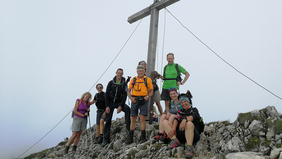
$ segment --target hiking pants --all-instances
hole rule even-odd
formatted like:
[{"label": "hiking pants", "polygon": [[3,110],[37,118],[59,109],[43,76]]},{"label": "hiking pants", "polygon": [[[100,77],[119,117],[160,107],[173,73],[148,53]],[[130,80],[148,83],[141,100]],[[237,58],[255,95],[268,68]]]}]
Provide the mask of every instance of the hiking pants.
[{"label": "hiking pants", "polygon": [[[106,113],[106,122],[104,132],[104,141],[110,142],[110,130],[111,128],[112,116],[115,108],[116,110],[120,105],[121,107],[121,103],[113,103],[109,101],[108,100],[108,104],[110,108],[110,114]],[[122,110],[125,114],[126,129],[129,131],[130,131],[130,126],[131,122],[130,117],[130,107],[127,105],[125,103],[122,109]]]}]

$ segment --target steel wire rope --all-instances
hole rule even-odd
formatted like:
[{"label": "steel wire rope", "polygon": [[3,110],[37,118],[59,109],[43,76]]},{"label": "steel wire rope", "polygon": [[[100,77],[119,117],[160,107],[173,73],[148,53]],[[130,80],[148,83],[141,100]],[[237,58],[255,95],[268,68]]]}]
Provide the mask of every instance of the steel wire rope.
[{"label": "steel wire rope", "polygon": [[[142,21],[142,18],[135,28],[129,37],[126,41],[124,45],[123,45],[121,49],[113,60],[104,72],[96,82],[96,83],[90,88],[89,93],[90,91],[101,78],[109,68],[121,52],[125,46],[131,38],[132,36],[135,32]],[[28,149],[18,157],[18,159],[32,148],[44,138],[59,125],[71,112],[74,109],[72,108],[62,120],[61,118],[61,121],[55,125],[52,129],[39,140]]]},{"label": "steel wire rope", "polygon": [[255,81],[237,69],[232,65],[225,60],[213,50],[199,38],[191,31],[185,26],[183,24],[179,19],[172,14],[169,10],[165,8],[182,26],[183,27],[191,34],[199,41],[204,45],[219,58],[228,65],[232,68],[237,72],[245,77],[263,89],[273,95],[281,100],[282,100],[282,98],[272,92]]}]

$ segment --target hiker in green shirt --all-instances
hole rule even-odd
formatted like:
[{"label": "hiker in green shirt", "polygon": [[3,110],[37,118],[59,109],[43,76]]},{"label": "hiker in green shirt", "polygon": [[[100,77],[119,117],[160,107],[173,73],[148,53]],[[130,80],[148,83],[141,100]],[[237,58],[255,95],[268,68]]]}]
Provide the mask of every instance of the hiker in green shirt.
[{"label": "hiker in green shirt", "polygon": [[[163,75],[164,81],[162,89],[161,98],[161,99],[165,101],[165,106],[166,112],[168,112],[170,107],[169,104],[170,100],[171,100],[170,98],[168,89],[173,87],[179,90],[179,85],[184,85],[190,75],[183,67],[178,64],[175,64],[174,61],[174,55],[173,53],[169,53],[167,54],[167,58],[168,64],[164,67],[164,71]],[[185,75],[184,79],[185,80],[181,81],[181,76],[180,78],[181,73]]]}]

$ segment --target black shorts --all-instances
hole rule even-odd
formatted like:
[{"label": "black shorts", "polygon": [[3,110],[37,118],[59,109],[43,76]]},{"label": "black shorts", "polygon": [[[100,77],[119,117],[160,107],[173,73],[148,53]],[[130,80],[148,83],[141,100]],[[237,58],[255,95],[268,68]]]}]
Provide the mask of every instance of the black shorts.
[{"label": "black shorts", "polygon": [[[176,133],[176,137],[179,141],[181,143],[186,143],[185,130],[181,131],[180,129],[179,131],[179,126],[177,126]],[[200,137],[200,135],[197,129],[195,127],[194,130],[194,135],[193,144],[197,143],[199,141]]]},{"label": "black shorts", "polygon": [[171,100],[168,89],[162,89],[161,98],[162,100],[166,101],[170,101]]},{"label": "black shorts", "polygon": [[104,116],[103,118],[103,114],[105,111],[105,109],[97,109],[96,120],[96,125],[100,125],[100,122],[101,118],[105,120]]}]

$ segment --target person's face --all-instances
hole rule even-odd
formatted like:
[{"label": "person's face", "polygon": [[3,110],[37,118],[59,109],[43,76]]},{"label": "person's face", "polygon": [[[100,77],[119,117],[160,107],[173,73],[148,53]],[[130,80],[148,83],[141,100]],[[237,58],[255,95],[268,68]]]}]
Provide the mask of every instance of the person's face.
[{"label": "person's face", "polygon": [[143,66],[146,71],[146,64],[143,62],[141,65]]},{"label": "person's face", "polygon": [[139,77],[143,77],[145,73],[144,69],[139,69],[138,68],[137,73]]},{"label": "person's face", "polygon": [[174,100],[178,98],[178,96],[177,92],[173,91],[171,91],[170,94],[171,99]]},{"label": "person's face", "polygon": [[83,99],[84,101],[88,101],[90,99],[90,95],[88,94],[86,94]]},{"label": "person's face", "polygon": [[172,55],[168,55],[167,58],[168,64],[172,64],[174,61],[174,56]]},{"label": "person's face", "polygon": [[120,78],[118,79],[122,78],[123,74],[123,71],[122,70],[118,70],[116,73],[117,78]]},{"label": "person's face", "polygon": [[181,100],[181,106],[184,108],[182,109],[188,110],[190,107],[189,102],[187,100],[183,100],[182,102]]},{"label": "person's face", "polygon": [[96,88],[99,93],[102,92],[103,88],[103,86],[102,85],[98,85]]}]

